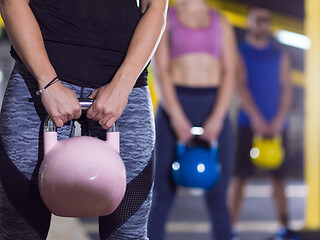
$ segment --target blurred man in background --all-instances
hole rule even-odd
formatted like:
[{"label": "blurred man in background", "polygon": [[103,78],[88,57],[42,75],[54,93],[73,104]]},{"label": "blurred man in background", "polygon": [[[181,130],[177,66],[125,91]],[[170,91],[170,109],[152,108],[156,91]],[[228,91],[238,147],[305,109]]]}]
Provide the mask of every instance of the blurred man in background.
[{"label": "blurred man in background", "polygon": [[[238,119],[238,129],[236,157],[234,176],[231,185],[231,193],[230,198],[232,221],[235,226],[238,220],[241,205],[243,198],[243,190],[247,181],[254,173],[254,166],[250,159],[250,151],[252,147],[253,137],[257,135],[264,137],[284,136],[286,131],[287,117],[290,108],[292,95],[292,85],[289,77],[290,69],[290,61],[288,55],[276,47],[271,40],[271,12],[262,6],[255,5],[250,8],[248,16],[248,29],[245,40],[239,47],[240,55],[238,88],[241,104]],[[285,195],[285,181],[284,183],[285,171],[283,163],[278,169],[270,171],[272,182],[273,192],[277,213],[278,219],[282,226],[280,230],[276,233],[275,239],[293,239],[293,233],[288,230],[288,220],[287,203]],[[238,235],[236,229],[233,235]]]}]

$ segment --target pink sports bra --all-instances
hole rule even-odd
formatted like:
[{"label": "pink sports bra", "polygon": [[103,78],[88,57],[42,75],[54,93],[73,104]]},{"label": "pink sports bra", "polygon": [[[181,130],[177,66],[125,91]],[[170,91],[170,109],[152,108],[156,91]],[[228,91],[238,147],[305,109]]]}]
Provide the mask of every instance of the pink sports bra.
[{"label": "pink sports bra", "polygon": [[218,14],[214,10],[210,9],[211,21],[210,26],[202,28],[194,29],[185,25],[181,23],[179,19],[175,8],[171,8],[169,11],[168,20],[169,31],[170,47],[170,58],[173,59],[189,53],[196,53],[196,52],[209,54],[218,59],[221,59],[222,51],[222,34],[220,20]]}]

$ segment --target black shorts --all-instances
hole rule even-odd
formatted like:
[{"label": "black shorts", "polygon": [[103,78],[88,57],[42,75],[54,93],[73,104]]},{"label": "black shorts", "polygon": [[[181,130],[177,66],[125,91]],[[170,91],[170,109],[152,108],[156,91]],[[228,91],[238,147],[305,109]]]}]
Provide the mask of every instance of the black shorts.
[{"label": "black shorts", "polygon": [[[241,179],[245,179],[250,177],[255,174],[258,169],[251,161],[250,156],[250,151],[252,147],[253,137],[253,133],[249,125],[244,127],[238,127],[237,138],[236,150],[235,165],[234,172],[234,176]],[[266,171],[275,178],[282,179],[285,177],[285,158],[282,164],[278,169],[272,170]],[[283,140],[282,142],[285,150],[285,144],[286,140],[285,135],[285,131],[282,138]]]}]

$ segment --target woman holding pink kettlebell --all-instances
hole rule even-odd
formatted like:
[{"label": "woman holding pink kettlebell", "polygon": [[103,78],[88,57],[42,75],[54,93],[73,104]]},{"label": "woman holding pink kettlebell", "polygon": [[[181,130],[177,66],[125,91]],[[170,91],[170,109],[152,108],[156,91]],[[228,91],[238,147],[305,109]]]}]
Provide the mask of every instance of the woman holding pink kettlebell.
[{"label": "woman holding pink kettlebell", "polygon": [[58,141],[66,139],[73,135],[73,124],[67,123],[83,115],[78,98],[93,98],[94,101],[81,119],[82,131],[91,136],[105,139],[106,132],[116,121],[120,134],[120,154],[126,169],[127,189],[120,205],[111,215],[99,217],[100,239],[147,239],[146,228],[150,202],[150,192],[152,184],[152,164],[154,144],[154,122],[150,95],[147,85],[147,65],[164,30],[167,2],[163,0],[98,0],[94,1],[84,0],[1,0],[0,9],[12,47],[11,54],[16,62],[7,87],[0,117],[0,240],[35,240],[46,239],[50,223],[51,213],[44,204],[39,194],[38,181],[39,167],[44,155],[43,134],[46,116],[50,116],[57,130]]}]

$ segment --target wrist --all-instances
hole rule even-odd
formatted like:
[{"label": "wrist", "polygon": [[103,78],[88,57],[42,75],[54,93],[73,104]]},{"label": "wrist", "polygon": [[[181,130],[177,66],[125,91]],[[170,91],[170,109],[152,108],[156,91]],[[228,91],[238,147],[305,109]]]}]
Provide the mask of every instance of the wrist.
[{"label": "wrist", "polygon": [[258,120],[263,120],[264,119],[262,115],[258,112],[254,112],[250,114],[249,113],[249,118],[253,120],[253,121]]},{"label": "wrist", "polygon": [[274,124],[278,125],[279,126],[283,126],[285,121],[286,120],[282,117],[278,116],[274,118],[272,122]]},{"label": "wrist", "polygon": [[44,88],[45,86],[49,84],[49,82],[53,80],[58,75],[54,72],[46,74],[43,75],[37,76],[34,78],[37,80],[39,88],[40,89]]},{"label": "wrist", "polygon": [[116,84],[117,86],[121,86],[121,88],[127,90],[127,92],[131,92],[135,84],[138,77],[139,77],[139,73],[136,73],[132,67],[126,66],[121,66],[115,75],[111,82],[112,83]]},{"label": "wrist", "polygon": [[177,109],[178,110],[170,109],[170,111],[167,111],[167,115],[168,114],[171,121],[182,121],[180,120],[186,118],[185,114],[181,110]]},{"label": "wrist", "polygon": [[37,80],[39,88],[41,89],[47,85],[52,79],[58,75],[55,70],[51,64],[44,60],[43,60],[37,68],[38,69],[34,69],[30,67],[28,69],[30,68],[30,71],[36,80]]},{"label": "wrist", "polygon": [[275,116],[277,117],[273,118],[277,121],[284,122],[285,120],[285,115],[281,114],[279,114]]},{"label": "wrist", "polygon": [[59,81],[59,79],[57,76],[55,77],[46,85],[42,88],[39,89],[36,93],[38,96],[42,95],[43,92],[49,87],[53,85]]},{"label": "wrist", "polygon": [[212,113],[209,117],[208,116],[207,122],[223,122],[226,116],[225,114]]}]

